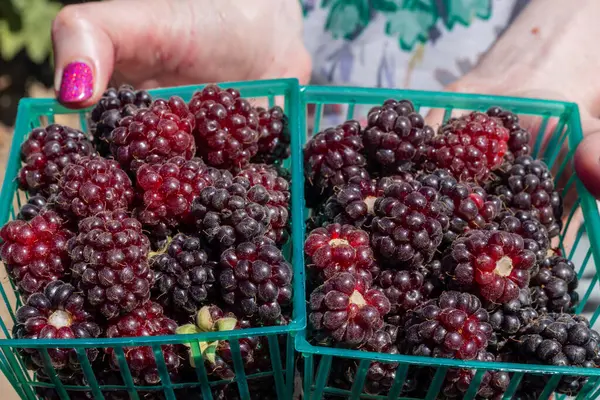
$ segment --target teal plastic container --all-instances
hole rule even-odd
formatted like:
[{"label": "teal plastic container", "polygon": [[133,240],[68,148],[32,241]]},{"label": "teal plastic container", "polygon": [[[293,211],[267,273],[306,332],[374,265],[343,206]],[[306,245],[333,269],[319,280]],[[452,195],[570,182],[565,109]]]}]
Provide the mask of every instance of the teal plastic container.
[{"label": "teal plastic container", "polygon": [[[3,279],[0,291],[3,301],[0,324],[0,368],[19,396],[24,399],[35,399],[37,388],[55,389],[60,399],[81,398],[85,394],[99,400],[118,391],[122,395],[128,393],[132,399],[145,399],[149,394],[172,400],[180,398],[183,390],[198,392],[197,398],[212,399],[211,389],[233,381],[214,381],[210,379],[200,355],[195,360],[195,375],[175,384],[169,377],[160,346],[170,344],[189,344],[199,354],[199,342],[208,342],[216,340],[229,340],[236,374],[234,381],[241,399],[250,400],[248,381],[272,376],[267,382],[275,387],[279,400],[292,399],[294,368],[294,344],[292,334],[305,328],[304,287],[302,249],[303,245],[302,230],[303,201],[302,188],[297,184],[302,182],[300,135],[300,93],[297,80],[291,79],[250,82],[225,83],[220,86],[236,88],[245,97],[256,103],[260,101],[265,106],[282,105],[289,118],[290,132],[295,139],[292,145],[293,156],[283,166],[291,171],[293,183],[292,189],[292,224],[296,229],[285,249],[286,257],[295,266],[293,282],[294,298],[293,318],[287,326],[255,328],[242,330],[186,335],[111,339],[41,340],[14,339],[11,332],[15,319],[15,311],[22,303],[11,280]],[[23,99],[19,105],[15,131],[0,198],[0,226],[17,216],[20,206],[27,200],[27,195],[17,189],[17,176],[20,165],[20,145],[32,129],[52,123],[65,123],[62,118],[67,114],[76,114],[67,125],[86,130],[87,110],[77,112],[64,108],[52,99]],[[124,356],[127,346],[152,346],[162,382],[156,386],[135,386]],[[60,382],[51,364],[47,349],[58,348],[76,348],[88,386],[70,386]],[[119,359],[124,385],[99,385],[97,371],[93,370],[84,350],[91,348],[106,348],[113,347]],[[252,375],[246,374],[240,352],[239,338],[262,336],[267,338],[272,369]],[[46,373],[51,378],[51,382],[40,382],[26,367],[17,351],[24,348],[39,349],[46,364]],[[176,95],[187,101],[203,85],[160,89],[149,91],[154,98],[165,98]],[[1,277],[7,276],[3,265]]]},{"label": "teal plastic container", "polygon": [[[578,107],[574,103],[518,98],[450,93],[341,87],[302,87],[301,107],[308,117],[302,120],[300,129],[307,137],[338,122],[327,120],[327,109],[346,109],[346,119],[363,120],[370,106],[379,105],[389,98],[411,100],[424,116],[429,109],[442,109],[443,121],[462,111],[485,111],[492,106],[499,106],[518,114],[522,122],[529,120],[535,123],[536,140],[532,150],[535,156],[542,159],[551,167],[563,196],[572,202],[573,206],[557,244],[565,255],[571,258],[577,257],[576,263],[579,278],[585,278],[578,290],[581,300],[576,312],[585,312],[596,329],[600,308],[588,302],[592,292],[598,290],[598,267],[600,263],[600,219],[595,199],[590,195],[569,167],[575,148],[583,138]],[[301,331],[296,337],[296,349],[303,359],[304,391],[305,399],[318,400],[327,395],[332,399],[408,399],[413,397],[400,397],[406,378],[415,367],[426,366],[436,369],[432,380],[417,382],[420,386],[428,388],[423,399],[431,400],[436,399],[441,390],[447,372],[457,368],[464,368],[476,371],[470,386],[462,399],[475,399],[486,371],[500,370],[511,372],[510,384],[503,398],[512,399],[525,374],[543,375],[547,381],[538,398],[546,400],[555,389],[563,376],[588,376],[589,380],[576,399],[600,399],[600,369],[517,364],[496,362],[492,363],[376,353],[317,346],[310,344],[306,331]],[[389,392],[382,395],[367,394],[364,388],[368,368],[374,360],[389,363],[397,363],[395,378]],[[341,366],[343,362],[353,362],[356,366],[352,386],[344,388],[331,378],[332,366]],[[583,211],[584,221],[583,227],[570,226],[578,211]],[[568,231],[575,238],[571,246],[564,239]],[[303,210],[305,220],[311,210]],[[596,267],[588,268],[592,258]],[[567,398],[564,394],[555,398]],[[295,231],[304,228],[295,226]],[[441,118],[433,126],[442,122]]]}]

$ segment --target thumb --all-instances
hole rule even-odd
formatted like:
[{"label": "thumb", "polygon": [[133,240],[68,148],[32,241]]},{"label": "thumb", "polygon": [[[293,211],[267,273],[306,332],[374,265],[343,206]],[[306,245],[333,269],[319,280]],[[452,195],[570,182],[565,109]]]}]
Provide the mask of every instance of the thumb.
[{"label": "thumb", "polygon": [[585,135],[584,138],[577,148],[574,157],[574,165],[576,173],[589,192],[595,197],[600,199],[600,120],[595,118],[584,118],[582,121],[582,127]]}]

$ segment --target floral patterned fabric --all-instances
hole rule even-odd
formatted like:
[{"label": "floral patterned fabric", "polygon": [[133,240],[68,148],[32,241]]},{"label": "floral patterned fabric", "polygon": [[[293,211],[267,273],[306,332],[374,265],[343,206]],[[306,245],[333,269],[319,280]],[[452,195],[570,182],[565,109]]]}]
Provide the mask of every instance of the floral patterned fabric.
[{"label": "floral patterned fabric", "polygon": [[[302,0],[305,18],[304,31],[305,43],[313,58],[313,73],[312,80],[314,84],[404,88],[428,90],[439,90],[469,71],[530,0]],[[325,120],[333,118],[327,125],[339,122],[338,114],[344,110],[326,110]]]}]

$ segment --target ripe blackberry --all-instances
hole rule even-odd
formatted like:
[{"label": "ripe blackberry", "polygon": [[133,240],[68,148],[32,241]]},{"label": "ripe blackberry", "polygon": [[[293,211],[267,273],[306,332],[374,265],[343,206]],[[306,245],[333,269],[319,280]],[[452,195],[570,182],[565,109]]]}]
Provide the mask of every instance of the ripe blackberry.
[{"label": "ripe blackberry", "polygon": [[109,211],[128,208],[133,199],[133,191],[131,181],[115,160],[108,160],[101,157],[83,157],[66,167],[58,185],[58,192],[50,199],[58,210],[68,217],[76,220],[91,216],[103,211]]},{"label": "ripe blackberry", "polygon": [[334,222],[342,224],[351,224],[362,229],[370,230],[370,226],[375,213],[374,208],[375,200],[383,195],[386,189],[394,183],[398,183],[407,180],[411,178],[397,175],[373,180],[356,177],[351,178],[348,183],[341,186],[332,195],[327,201],[322,208],[322,220],[320,224],[324,222]]},{"label": "ripe blackberry", "polygon": [[[177,326],[176,322],[166,317],[161,306],[153,302],[148,301],[110,323],[106,332],[107,338],[132,337],[144,337],[151,336],[172,335],[176,333]],[[153,350],[148,346],[124,347],[125,357],[132,375],[137,384],[146,385],[155,385],[159,383],[160,379]],[[176,373],[180,366],[179,349],[177,345],[169,344],[162,344],[161,350],[168,373]],[[119,370],[118,358],[114,348],[106,348],[105,352],[110,358],[110,365],[115,370]]]},{"label": "ripe blackberry", "polygon": [[278,169],[265,164],[250,164],[237,174],[235,181],[243,178],[249,182],[251,187],[257,185],[261,185],[267,190],[269,199],[266,204],[270,217],[270,227],[265,234],[278,244],[284,244],[287,240],[289,236],[288,230],[289,220],[290,192],[290,184],[286,179],[279,175]]},{"label": "ripe blackberry", "polygon": [[[237,318],[234,313],[225,313],[220,307],[213,305],[208,305],[202,307],[197,314],[194,323],[181,326],[177,329],[177,334],[190,334],[206,332],[224,332],[233,330],[251,328],[249,321]],[[209,374],[221,379],[233,379],[236,375],[233,365],[233,358],[229,341],[222,340],[218,340],[210,343],[206,343],[206,348],[202,349],[204,358],[205,365]],[[256,369],[257,363],[264,344],[260,337],[244,337],[238,339],[239,349],[244,365],[244,370],[248,373]],[[195,367],[195,359],[190,351],[189,358],[189,362],[192,367]]]},{"label": "ripe blackberry", "polygon": [[447,291],[442,293],[438,299],[430,300],[414,310],[411,317],[406,324],[406,345],[408,354],[423,356],[463,359],[475,359],[480,351],[485,349],[492,334],[492,327],[488,322],[489,316],[487,311],[481,307],[481,301],[474,295],[452,291]]},{"label": "ripe blackberry", "polygon": [[550,240],[548,236],[548,232],[544,226],[537,220],[533,218],[527,213],[519,211],[513,215],[509,210],[500,214],[496,220],[498,223],[498,229],[504,231],[517,234],[523,238],[525,248],[535,253],[537,260],[542,261],[547,257],[550,246]]},{"label": "ripe blackberry", "polygon": [[152,257],[150,262],[155,274],[155,282],[152,292],[153,298],[169,311],[178,313],[182,311],[187,314],[193,314],[208,298],[210,294],[214,295],[216,290],[215,263],[209,260],[208,256],[199,238],[179,233],[169,243],[165,252]]},{"label": "ripe blackberry", "polygon": [[149,298],[154,276],[148,265],[147,258],[149,250],[149,240],[142,232],[142,227],[139,221],[130,217],[126,211],[119,210],[111,212],[101,212],[94,216],[83,219],[79,224],[78,234],[69,241],[68,246],[72,261],[71,269],[75,280],[84,292],[90,305],[97,307],[104,317],[108,319],[116,318],[119,314],[131,312],[135,308],[145,303]]},{"label": "ripe blackberry", "polygon": [[[600,365],[599,348],[600,334],[591,328],[587,319],[582,316],[563,314],[551,313],[546,315],[542,315],[531,323],[524,333],[516,338],[517,351],[525,362],[539,364],[596,368]],[[557,386],[557,392],[575,396],[588,380],[588,376],[564,376]],[[540,379],[535,377],[544,384],[549,378]]]},{"label": "ripe blackberry", "polygon": [[437,190],[441,195],[441,199],[451,211],[451,215],[449,229],[444,238],[447,243],[451,243],[455,241],[458,236],[472,229],[485,229],[491,226],[493,221],[501,211],[502,203],[498,197],[487,195],[484,189],[477,185],[472,183],[460,183],[446,170],[437,170],[430,174],[424,174],[418,177],[418,180],[425,186],[431,187]]},{"label": "ripe blackberry", "polygon": [[165,231],[185,222],[191,222],[190,213],[192,201],[207,187],[212,185],[224,175],[218,170],[206,166],[202,160],[197,157],[187,161],[184,157],[178,156],[165,161],[152,164],[144,164],[139,167],[136,176],[139,203],[136,209],[136,214],[141,223],[150,228],[158,228]]},{"label": "ripe blackberry", "polygon": [[[20,307],[16,313],[17,324],[15,336],[20,339],[83,339],[99,337],[101,329],[90,314],[83,309],[85,299],[72,285],[59,280],[55,280],[47,284],[43,291],[32,294],[27,300],[26,304]],[[81,369],[80,368],[76,350],[72,348],[56,348],[47,350],[54,369],[61,372],[68,371],[72,373]],[[42,355],[37,349],[22,349],[28,359],[36,369],[45,369]],[[90,363],[94,361],[98,355],[98,349],[89,347],[86,351]]]},{"label": "ripe blackberry", "polygon": [[133,87],[129,85],[121,85],[118,89],[110,87],[103,94],[101,98],[91,111],[90,119],[91,121],[90,126],[94,139],[94,144],[99,154],[105,157],[110,155],[109,141],[111,132],[119,126],[120,121],[124,118],[133,116],[139,108],[148,108],[153,100],[148,92],[141,90],[135,91]]},{"label": "ripe blackberry", "polygon": [[532,299],[528,288],[520,289],[518,298],[498,306],[495,310],[490,312],[490,316],[489,321],[494,331],[493,336],[489,343],[488,349],[492,349],[496,351],[502,350],[510,339],[513,339],[516,334],[521,333],[526,329],[532,321],[538,318],[538,314],[536,310],[532,308]]},{"label": "ripe blackberry", "polygon": [[310,312],[309,319],[313,328],[318,331],[323,331],[337,342],[355,347],[363,344],[369,340],[374,332],[382,328],[384,323],[383,318],[389,312],[391,307],[390,302],[381,290],[371,288],[368,281],[357,275],[342,271],[326,281],[310,294]]},{"label": "ripe blackberry", "polygon": [[198,197],[193,200],[191,211],[196,227],[202,236],[212,247],[226,249],[237,244],[247,241],[265,234],[270,227],[270,214],[267,205],[270,197],[266,188],[261,185],[251,186],[248,179],[237,179],[232,183],[223,178],[214,184],[203,189]]},{"label": "ripe blackberry", "polygon": [[65,269],[69,262],[69,253],[67,249],[67,242],[73,234],[64,228],[62,219],[53,211],[44,211],[29,221],[17,220],[11,221],[4,225],[0,231],[2,242],[0,246],[0,254],[9,274],[13,277],[21,293],[25,295],[41,291],[49,282],[61,279],[65,276]]},{"label": "ripe blackberry", "polygon": [[502,165],[508,145],[509,132],[502,124],[501,120],[495,117],[491,117],[479,112],[474,112],[463,117],[451,119],[441,127],[439,133],[429,143],[424,163],[426,170],[434,170],[438,168],[447,169],[460,181],[471,181],[480,182],[486,180],[490,173]]},{"label": "ripe blackberry", "polygon": [[184,101],[180,97],[174,96],[168,100],[158,99],[154,101],[146,108],[136,110],[133,114],[120,120],[119,126],[112,131],[109,137],[110,151],[114,157],[126,171],[135,173],[140,166],[145,163],[154,163],[170,159],[175,156],[181,156],[189,160],[194,156],[196,149],[192,132],[195,123],[193,116]]},{"label": "ripe blackberry", "polygon": [[377,280],[379,286],[389,300],[391,305],[390,314],[397,316],[401,319],[414,309],[429,300],[434,288],[430,282],[426,281],[424,275],[418,271],[410,271],[402,270],[398,271],[390,270],[386,270],[381,272]]},{"label": "ripe blackberry", "polygon": [[20,209],[17,219],[27,221],[29,221],[40,214],[40,213],[47,205],[47,200],[45,196],[40,195],[36,195],[29,198],[27,202]]},{"label": "ripe blackberry", "polygon": [[[447,399],[463,399],[465,396],[477,371],[472,369],[458,369],[452,368],[447,371],[445,379],[441,389],[440,398]],[[475,397],[477,399],[493,399],[498,400],[502,399],[510,383],[510,377],[508,372],[490,370],[484,372],[483,376]],[[481,350],[476,357],[476,361],[492,362],[496,361],[496,357],[491,353]]]},{"label": "ripe blackberry", "polygon": [[534,159],[530,156],[522,156],[517,158],[512,166],[506,171],[498,171],[499,180],[491,184],[491,191],[500,197],[507,207],[514,210],[518,210],[528,213],[543,224],[547,228],[550,239],[557,236],[562,228],[562,221],[563,205],[561,197],[555,189],[553,176],[543,161]]},{"label": "ripe blackberry", "polygon": [[363,147],[360,123],[352,120],[333,128],[329,128],[313,136],[306,144],[304,150],[304,166],[307,189],[307,197],[324,198],[331,194],[333,188],[347,183],[351,178],[356,177],[363,179],[370,179],[366,169],[366,160],[362,154]]},{"label": "ripe blackberry", "polygon": [[208,165],[219,168],[232,169],[244,167],[258,151],[259,131],[259,117],[257,112],[246,99],[241,98],[239,92],[233,89],[222,89],[215,85],[208,85],[202,90],[195,93],[189,103],[190,111],[195,115],[196,127],[194,132],[198,153]]},{"label": "ripe blackberry", "polygon": [[27,191],[31,194],[40,194],[47,196],[57,190],[58,182],[66,166],[81,159],[81,158],[95,153],[93,146],[84,133],[69,127],[56,124],[52,124],[44,128],[37,128],[31,131],[27,139],[21,146],[21,160],[26,164],[19,170],[18,182],[21,189]]},{"label": "ripe blackberry", "polygon": [[475,293],[490,303],[506,303],[519,297],[519,288],[526,288],[530,280],[530,271],[534,266],[536,262],[535,254],[524,248],[524,241],[522,237],[516,234],[500,231],[489,231],[473,230],[460,237],[454,242],[448,255],[444,258],[443,267],[448,278],[448,284],[450,288]]},{"label": "ripe blackberry", "polygon": [[504,127],[509,130],[510,134],[508,142],[508,151],[505,157],[507,156],[513,159],[525,155],[529,155],[531,152],[530,141],[531,143],[531,134],[520,126],[518,116],[510,111],[503,110],[499,107],[492,107],[486,112],[488,116],[499,118],[502,122]]},{"label": "ripe blackberry", "polygon": [[370,246],[369,234],[351,225],[342,225],[335,223],[322,228],[318,228],[310,232],[305,242],[304,250],[310,261],[307,265],[322,272],[325,281],[339,272],[348,272],[357,273],[369,281],[373,279],[372,269],[376,268],[373,252]]},{"label": "ripe blackberry", "polygon": [[264,163],[271,164],[285,160],[290,156],[290,144],[291,140],[287,118],[280,106],[275,106],[268,110],[260,107],[256,108],[259,124],[258,131],[259,135],[258,144],[258,151],[252,160],[254,163]]},{"label": "ripe blackberry", "polygon": [[393,184],[386,189],[382,197],[377,198],[374,206],[375,214],[371,226],[373,248],[383,261],[391,265],[416,268],[429,262],[432,258],[449,226],[448,210],[446,205],[441,201],[438,192],[433,188],[421,185],[417,182],[402,182]]},{"label": "ripe blackberry", "polygon": [[377,169],[382,169],[395,171],[408,169],[425,154],[425,144],[432,139],[435,133],[431,127],[426,125],[423,118],[415,109],[411,101],[405,100],[397,101],[389,98],[380,106],[374,107],[369,111],[363,141],[368,161],[374,163]]},{"label": "ripe blackberry", "polygon": [[219,274],[219,280],[223,298],[226,304],[233,306],[245,317],[257,317],[262,323],[271,324],[279,319],[282,314],[282,308],[290,304],[292,293],[292,280],[293,274],[291,265],[285,260],[281,252],[271,240],[263,236],[255,238],[250,242],[244,242],[223,252],[220,259],[221,270]]},{"label": "ripe blackberry", "polygon": [[533,301],[533,306],[541,313],[555,312],[560,313],[562,312],[569,313],[573,312],[573,308],[578,304],[579,298],[576,290],[578,286],[578,279],[573,262],[561,256],[553,256],[544,260],[541,264],[538,273],[532,277],[530,284]]}]

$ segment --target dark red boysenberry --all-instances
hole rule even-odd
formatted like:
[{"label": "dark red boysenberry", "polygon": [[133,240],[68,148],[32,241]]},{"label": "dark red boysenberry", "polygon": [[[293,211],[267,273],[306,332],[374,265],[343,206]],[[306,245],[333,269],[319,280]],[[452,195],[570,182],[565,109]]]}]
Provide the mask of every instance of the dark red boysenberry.
[{"label": "dark red boysenberry", "polygon": [[311,293],[309,302],[310,312],[309,319],[314,329],[325,332],[337,342],[356,347],[361,345],[370,339],[374,332],[383,327],[383,317],[389,313],[391,307],[390,302],[381,290],[370,288],[369,282],[357,275],[346,272],[340,272],[329,279]]},{"label": "dark red boysenberry", "polygon": [[539,221],[532,217],[529,213],[518,211],[513,214],[510,210],[500,214],[496,219],[498,229],[504,231],[517,234],[523,237],[525,248],[535,253],[537,260],[540,262],[547,258],[550,247],[550,241],[547,229]]},{"label": "dark red boysenberry", "polygon": [[20,188],[34,194],[38,193],[47,196],[56,191],[58,182],[66,166],[84,157],[95,153],[93,146],[84,133],[69,127],[56,124],[52,124],[44,128],[35,128],[29,135],[27,139],[21,146],[21,159],[25,165],[19,170],[19,184]]},{"label": "dark red boysenberry", "polygon": [[437,170],[430,174],[422,174],[418,179],[424,186],[428,186],[435,189],[440,193],[441,199],[451,211],[450,224],[449,230],[444,237],[446,243],[450,244],[460,235],[472,229],[486,229],[491,227],[494,220],[502,210],[502,203],[499,197],[488,195],[483,188],[473,183],[463,183],[459,182],[446,170]]},{"label": "dark red boysenberry", "polygon": [[314,135],[307,143],[304,149],[304,166],[307,189],[307,193],[316,198],[325,197],[331,194],[334,187],[343,185],[355,176],[367,180],[369,176],[366,170],[366,158],[361,154],[363,147],[360,124],[356,121],[348,121],[337,127],[327,129]]},{"label": "dark red boysenberry", "polygon": [[71,268],[74,279],[84,293],[91,306],[98,308],[105,318],[110,319],[131,311],[148,300],[154,276],[148,265],[149,240],[142,232],[142,227],[139,221],[133,218],[124,210],[109,212],[102,212],[82,220],[79,224],[78,234],[69,241],[69,250],[72,260]]},{"label": "dark red boysenberry", "polygon": [[530,214],[534,218],[541,222],[547,228],[550,239],[558,235],[562,226],[563,202],[561,196],[555,188],[554,179],[544,161],[534,159],[530,156],[522,156],[517,158],[512,166],[506,171],[496,171],[500,179],[491,183],[489,191],[499,196],[508,208]]},{"label": "dark red boysenberry", "polygon": [[123,209],[127,209],[133,200],[133,188],[129,178],[116,161],[98,157],[83,157],[76,162],[70,164],[66,167],[58,185],[58,192],[49,199],[58,210],[68,217],[76,220],[91,216],[103,211],[109,211]]},{"label": "dark red boysenberry", "polygon": [[490,313],[490,317],[489,321],[493,329],[493,334],[492,338],[489,342],[488,349],[498,352],[505,349],[507,344],[511,345],[514,339],[516,334],[521,333],[528,328],[532,321],[538,318],[539,314],[536,310],[532,308],[532,300],[529,288],[520,289],[518,298],[503,304],[496,306]]},{"label": "dark red boysenberry", "polygon": [[486,112],[489,116],[498,118],[501,120],[505,128],[509,129],[510,135],[508,142],[508,151],[505,156],[506,161],[512,162],[516,158],[525,155],[529,155],[531,152],[530,141],[531,143],[531,134],[520,126],[518,116],[510,111],[503,110],[499,107],[492,107]]},{"label": "dark red boysenberry", "polygon": [[473,230],[460,237],[454,242],[448,255],[444,258],[443,265],[449,287],[453,289],[464,290],[477,294],[487,301],[494,303],[505,303],[515,299],[519,296],[519,289],[528,287],[530,277],[530,271],[534,266],[536,262],[535,254],[529,250],[525,249],[523,238],[519,235],[501,231],[487,231]]},{"label": "dark red boysenberry", "polygon": [[29,198],[27,202],[20,209],[17,219],[29,221],[40,214],[47,206],[47,200],[44,196],[40,195],[36,195]]},{"label": "dark red boysenberry", "polygon": [[375,262],[368,233],[350,225],[342,225],[335,223],[322,228],[318,228],[310,232],[305,242],[304,251],[310,259],[308,266],[323,272],[324,279],[329,279],[339,272],[352,272],[360,275],[369,281],[373,280],[372,272]]},{"label": "dark red boysenberry", "polygon": [[144,164],[139,167],[136,176],[139,204],[136,210],[137,217],[146,227],[155,227],[163,225],[167,228],[172,228],[182,223],[191,223],[190,213],[193,200],[207,187],[212,185],[224,176],[219,170],[206,166],[202,160],[197,157],[187,161],[184,157],[178,156],[165,161],[152,164]]},{"label": "dark red boysenberry", "polygon": [[557,312],[557,313],[566,312],[571,313],[580,300],[576,290],[578,286],[578,279],[573,262],[561,256],[551,256],[544,260],[541,264],[538,272],[531,279],[530,284],[533,301],[533,305],[540,313]]},{"label": "dark red boysenberry", "polygon": [[[166,317],[158,304],[149,301],[112,322],[107,329],[106,334],[108,338],[172,335],[176,333],[177,326],[176,322]],[[150,346],[124,347],[125,357],[134,379],[139,380],[142,385],[154,385],[160,383],[160,378],[153,350]],[[181,363],[178,345],[164,344],[161,347],[165,365],[168,372],[174,372],[178,370]],[[119,370],[118,358],[114,348],[106,348],[105,352],[110,358],[112,369]]]},{"label": "dark red boysenberry", "polygon": [[175,156],[181,156],[187,159],[192,158],[196,150],[195,144],[192,133],[195,124],[193,116],[184,101],[180,97],[174,96],[167,100],[161,99],[154,100],[148,108],[138,109],[130,116],[123,118],[119,123],[119,127],[113,130],[109,136],[110,150],[115,159],[119,162],[124,170],[135,173],[140,166],[145,163],[154,163],[166,160]]},{"label": "dark red boysenberry", "polygon": [[409,168],[425,154],[425,144],[434,137],[435,132],[431,127],[426,125],[423,118],[415,109],[411,101],[405,100],[398,101],[390,99],[385,101],[383,105],[372,108],[368,113],[363,142],[369,163],[374,163],[374,168],[392,171],[405,170]]},{"label": "dark red boysenberry", "polygon": [[194,94],[189,104],[191,112],[195,115],[196,127],[194,132],[198,153],[208,165],[219,168],[234,169],[244,167],[258,151],[259,131],[259,119],[257,111],[252,107],[248,100],[241,98],[239,92],[233,89],[222,89],[215,85],[208,85],[202,90]]},{"label": "dark red boysenberry", "polygon": [[409,267],[418,267],[429,262],[440,244],[449,225],[449,211],[447,206],[441,201],[438,192],[433,188],[426,186],[422,186],[417,182],[402,182],[393,184],[386,189],[384,195],[376,200],[374,207],[375,213],[371,226],[373,248],[383,261],[391,265]]},{"label": "dark red boysenberry", "polygon": [[423,356],[464,359],[475,359],[479,351],[485,349],[492,334],[492,327],[488,322],[489,316],[487,311],[481,307],[481,301],[474,295],[452,291],[447,291],[442,293],[438,299],[431,300],[415,309],[411,318],[406,324],[406,342],[408,354]]},{"label": "dark red boysenberry", "polygon": [[290,304],[292,295],[292,283],[293,273],[291,265],[287,262],[273,241],[263,236],[256,238],[250,242],[245,242],[223,252],[220,259],[221,270],[219,274],[219,280],[223,298],[226,304],[233,306],[242,315],[249,318],[253,317],[266,324],[273,324],[282,316],[282,309]]},{"label": "dark red boysenberry", "polygon": [[94,139],[94,144],[99,154],[105,157],[110,155],[109,141],[111,132],[118,127],[120,122],[123,118],[133,116],[139,108],[146,108],[150,106],[152,100],[150,94],[143,90],[135,91],[133,87],[129,85],[122,85],[117,89],[112,87],[107,89],[103,94],[101,98],[91,111],[90,120],[90,126]]},{"label": "dark red boysenberry", "polygon": [[400,271],[386,270],[381,272],[377,280],[378,285],[390,301],[391,306],[390,315],[398,316],[401,320],[410,311],[429,300],[434,288],[432,284],[426,280],[423,274],[418,271],[408,271],[402,270]]},{"label": "dark red boysenberry", "polygon": [[268,110],[260,107],[255,109],[258,114],[259,126],[258,130],[259,134],[258,147],[258,151],[253,160],[253,162],[270,164],[282,161],[290,156],[290,145],[291,139],[287,118],[280,106],[275,106]]},{"label": "dark red boysenberry", "polygon": [[261,185],[267,190],[268,198],[266,205],[269,212],[270,220],[270,227],[265,234],[278,244],[282,244],[286,242],[289,236],[288,230],[289,220],[290,194],[290,185],[288,181],[280,175],[278,170],[274,167],[264,164],[250,164],[238,173],[234,181],[238,181],[237,177],[242,177],[250,183],[250,186]]},{"label": "dark red boysenberry", "polygon": [[[43,291],[32,294],[27,300],[26,304],[20,307],[16,313],[17,322],[16,337],[22,339],[86,339],[98,337],[102,331],[90,314],[84,310],[85,298],[71,284],[56,280],[47,284]],[[48,350],[52,365],[58,372],[67,370],[73,373],[81,369],[75,348],[54,348]],[[35,349],[22,349],[25,356],[32,362],[36,369],[44,369],[44,364],[41,353]],[[89,347],[86,351],[90,363],[94,361],[98,355],[98,349]]]},{"label": "dark red boysenberry", "polygon": [[441,127],[439,133],[429,143],[424,163],[426,170],[433,170],[437,168],[448,169],[459,181],[470,181],[481,182],[487,179],[490,173],[501,166],[508,148],[509,132],[498,118],[488,116],[478,111],[459,118],[452,118]]},{"label": "dark red boysenberry", "polygon": [[0,254],[8,272],[15,280],[20,292],[26,295],[41,291],[50,282],[64,277],[69,265],[69,253],[67,249],[67,242],[73,234],[63,227],[63,221],[54,211],[44,211],[29,221],[17,220],[8,222],[0,231],[0,236],[3,242],[0,246]]}]

